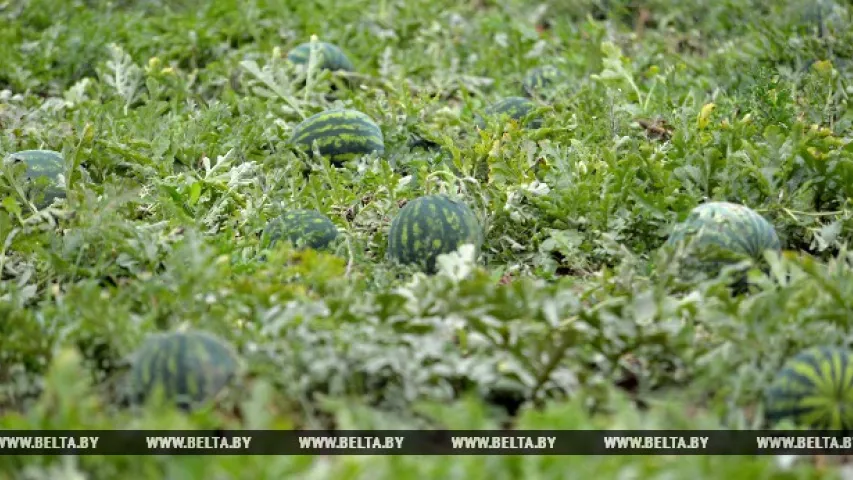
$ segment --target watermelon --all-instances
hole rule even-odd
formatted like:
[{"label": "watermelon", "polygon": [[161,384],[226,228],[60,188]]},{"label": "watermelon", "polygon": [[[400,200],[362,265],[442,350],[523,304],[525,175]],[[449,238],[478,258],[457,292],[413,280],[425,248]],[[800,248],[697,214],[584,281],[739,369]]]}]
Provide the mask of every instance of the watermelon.
[{"label": "watermelon", "polygon": [[554,66],[544,66],[531,69],[527,72],[522,83],[522,87],[525,94],[529,97],[541,97],[546,96],[549,89],[557,84],[561,83],[565,80],[565,76],[563,72]]},{"label": "watermelon", "polygon": [[473,244],[478,253],[483,241],[483,233],[477,217],[469,207],[460,201],[453,200],[444,195],[431,195],[417,198],[407,203],[392,221],[388,235],[388,253],[391,259],[401,264],[417,265],[430,275],[436,271],[436,260],[439,255],[454,252],[463,244]]},{"label": "watermelon", "polygon": [[[537,108],[537,104],[527,98],[519,97],[507,97],[487,107],[484,113],[491,117],[496,117],[505,115],[509,118],[516,121],[521,120]],[[542,126],[542,118],[533,118],[524,126],[527,128],[536,129]],[[480,128],[485,128],[486,124],[484,119],[478,118],[477,123]]]},{"label": "watermelon", "polygon": [[25,193],[30,201],[39,209],[44,208],[52,204],[55,199],[66,197],[65,186],[60,177],[65,171],[65,163],[62,155],[58,152],[50,150],[24,150],[12,154],[11,158],[15,163],[19,162],[25,164]]},{"label": "watermelon", "polygon": [[333,109],[316,114],[304,120],[294,128],[290,141],[293,146],[313,156],[313,145],[315,141],[322,156],[328,157],[333,165],[339,167],[348,161],[363,155],[374,153],[383,154],[385,149],[383,133],[377,124],[367,115],[359,111],[348,109]]},{"label": "watermelon", "polygon": [[726,202],[710,202],[698,206],[692,210],[685,221],[674,227],[666,243],[670,247],[690,245],[690,249],[685,249],[684,254],[689,258],[686,264],[708,273],[715,273],[725,265],[749,258],[760,262],[764,251],[769,250],[780,251],[782,246],[773,225],[760,215],[748,207],[738,204]]},{"label": "watermelon", "polygon": [[290,243],[299,248],[309,248],[317,250],[327,249],[338,236],[338,230],[329,218],[315,210],[296,210],[286,213],[270,221],[262,235],[262,245],[269,249],[284,236]]},{"label": "watermelon", "polygon": [[[354,67],[348,58],[340,48],[333,44],[325,42],[317,42],[316,60],[318,68],[334,71],[354,71]],[[298,45],[288,53],[288,60],[294,64],[307,65],[309,60],[311,49],[311,42]]]},{"label": "watermelon", "polygon": [[411,149],[418,149],[418,148],[430,151],[440,150],[442,145],[438,143],[429,138],[427,135],[423,135],[418,133],[414,133],[409,135],[407,142],[407,146]]},{"label": "watermelon", "polygon": [[853,426],[853,356],[845,349],[823,346],[806,349],[787,361],[783,366],[765,392],[765,418],[772,423],[788,420],[801,427],[825,430],[839,430],[850,431]]},{"label": "watermelon", "polygon": [[129,375],[129,391],[132,402],[138,404],[148,400],[157,390],[164,394],[164,399],[174,403],[180,408],[187,410],[191,409],[219,394],[237,375],[239,368],[239,360],[232,347],[219,338],[206,332],[195,331],[156,334],[149,337],[135,354]]}]

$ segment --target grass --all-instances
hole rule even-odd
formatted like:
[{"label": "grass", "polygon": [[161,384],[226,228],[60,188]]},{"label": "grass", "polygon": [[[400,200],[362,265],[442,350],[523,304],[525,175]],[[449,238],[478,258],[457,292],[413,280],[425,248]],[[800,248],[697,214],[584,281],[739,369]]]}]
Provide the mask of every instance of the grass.
[{"label": "grass", "polygon": [[[518,0],[342,0],[332,1],[26,0],[0,3],[0,155],[41,147],[64,153],[67,198],[40,210],[21,200],[21,179],[4,173],[0,190],[0,429],[192,428],[215,425],[230,428],[564,428],[763,428],[762,392],[785,360],[807,346],[850,344],[853,256],[850,252],[853,149],[849,96],[853,11],[845,2],[747,1],[597,0],[535,4]],[[608,457],[334,457],[178,457],[3,457],[0,478],[416,478],[772,478],[841,478],[849,473],[841,462],[803,457],[789,466],[773,457]],[[187,415],[156,404],[130,411],[115,402],[115,386],[129,356],[151,332],[192,327],[214,332],[234,344],[248,367],[244,385],[219,403]],[[684,284],[661,248],[673,224],[708,199],[746,203],[776,225],[785,253],[767,256],[768,270],[751,269],[748,292],[732,293],[725,275]],[[477,267],[455,256],[439,274],[428,277],[385,261],[389,222],[406,200],[441,191],[461,197],[478,213],[487,232]],[[342,169],[293,153],[286,140],[299,120],[334,106],[368,113],[382,128],[387,150]],[[264,252],[258,238],[269,219],[293,208],[317,209],[330,217],[346,239],[335,252],[298,251],[285,244]],[[539,101],[543,129],[493,120],[478,131],[475,117],[501,97],[518,96],[527,69],[556,65],[567,77]],[[335,75],[317,70],[301,81],[285,54],[314,35],[343,47],[356,67],[356,86],[327,95]],[[421,137],[441,148],[412,146]]]}]

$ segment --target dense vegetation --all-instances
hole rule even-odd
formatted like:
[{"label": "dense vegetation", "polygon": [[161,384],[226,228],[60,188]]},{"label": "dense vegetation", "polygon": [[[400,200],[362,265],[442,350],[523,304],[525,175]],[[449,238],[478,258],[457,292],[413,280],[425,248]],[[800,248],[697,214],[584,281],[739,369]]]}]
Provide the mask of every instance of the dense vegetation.
[{"label": "dense vegetation", "polygon": [[[849,252],[853,185],[853,114],[847,109],[853,48],[853,7],[844,2],[733,0],[586,0],[537,3],[515,0],[269,0],[192,2],[181,0],[14,0],[0,4],[0,156],[35,148],[63,153],[65,197],[43,208],[27,200],[24,174],[7,160],[0,181],[0,428],[356,428],[765,428],[763,393],[786,361],[805,348],[823,345],[848,348],[853,307],[853,256]],[[0,458],[0,478],[252,478],[407,479],[624,478],[840,478],[846,467],[835,459],[671,457],[283,457]],[[217,401],[190,412],[155,402],[133,408],[120,399],[130,357],[153,333],[190,329],[207,331],[231,343],[244,371]],[[710,275],[686,278],[666,241],[674,225],[707,200],[746,204],[774,225],[782,248]],[[483,226],[483,245],[438,258],[434,276],[388,260],[390,222],[409,200],[441,193],[466,202]],[[363,112],[381,128],[385,149],[352,159],[340,167],[291,145],[295,125],[321,111],[344,108]],[[338,226],[337,240],[321,251],[263,239],[269,223],[295,210],[317,210]],[[313,38],[341,47],[354,71],[337,73],[287,60],[289,51]],[[508,97],[530,97],[538,106],[518,120],[488,109]]]}]

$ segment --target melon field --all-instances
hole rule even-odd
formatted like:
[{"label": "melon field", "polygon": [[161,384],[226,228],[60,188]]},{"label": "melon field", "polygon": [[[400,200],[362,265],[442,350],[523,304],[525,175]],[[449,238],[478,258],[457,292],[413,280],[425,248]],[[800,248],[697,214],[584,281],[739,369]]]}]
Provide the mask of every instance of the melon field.
[{"label": "melon field", "polygon": [[[853,4],[842,0],[246,0],[0,0],[0,430],[203,429],[517,429],[521,430],[804,429],[853,430],[853,253],[853,113],[847,107],[853,91]],[[509,480],[514,479],[853,479],[853,466],[845,456],[716,456],[10,456],[0,456],[0,480],[111,479]]]}]

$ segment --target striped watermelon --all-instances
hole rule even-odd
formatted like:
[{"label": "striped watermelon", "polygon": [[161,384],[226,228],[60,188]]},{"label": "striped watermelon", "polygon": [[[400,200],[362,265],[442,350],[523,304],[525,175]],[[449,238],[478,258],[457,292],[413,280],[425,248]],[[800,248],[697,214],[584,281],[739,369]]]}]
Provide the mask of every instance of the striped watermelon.
[{"label": "striped watermelon", "polygon": [[280,239],[284,237],[295,246],[302,248],[309,248],[317,250],[325,249],[337,238],[338,230],[329,218],[315,210],[294,210],[274,219],[267,225],[262,237],[262,245],[270,249]]},{"label": "striped watermelon", "polygon": [[[316,60],[318,68],[334,71],[354,71],[354,67],[348,58],[340,48],[333,44],[325,42],[316,42]],[[288,53],[288,60],[294,64],[307,65],[309,60],[311,49],[311,42],[298,45]]]},{"label": "striped watermelon", "polygon": [[390,258],[402,264],[416,264],[429,273],[435,273],[437,255],[454,252],[463,244],[473,244],[478,252],[483,242],[483,233],[477,217],[469,207],[461,202],[453,200],[444,195],[431,195],[417,198],[406,204],[392,221],[388,236],[388,251]]},{"label": "striped watermelon", "polygon": [[565,79],[565,74],[557,68],[551,65],[531,69],[527,72],[522,83],[522,87],[525,94],[529,97],[547,97],[548,90],[557,84],[562,83]]},{"label": "striped watermelon", "polygon": [[695,267],[707,273],[717,272],[722,266],[748,258],[761,262],[764,250],[781,250],[781,244],[773,225],[760,215],[748,207],[728,202],[709,202],[694,208],[684,222],[676,225],[667,241],[667,245],[671,247],[689,245],[689,249],[685,250],[687,260],[686,265]]},{"label": "striped watermelon", "polygon": [[12,161],[24,163],[26,167],[25,179],[26,177],[25,193],[30,201],[39,209],[49,206],[56,198],[66,198],[65,186],[59,177],[65,173],[65,163],[62,155],[58,152],[50,150],[25,150],[11,154]]},{"label": "striped watermelon", "polygon": [[357,157],[375,152],[384,154],[384,138],[381,129],[370,117],[359,111],[348,109],[333,109],[316,114],[304,120],[294,128],[290,141],[295,147],[313,156],[313,142],[316,142],[321,155],[328,157],[333,165],[340,167],[346,162]]},{"label": "striped watermelon", "polygon": [[407,146],[411,149],[415,149],[420,148],[429,151],[433,151],[441,149],[441,145],[431,139],[426,135],[418,133],[411,133],[407,141]]},{"label": "striped watermelon", "polygon": [[[484,113],[491,117],[498,117],[504,115],[513,120],[521,120],[537,108],[537,104],[527,98],[519,97],[507,97],[487,107]],[[542,127],[542,118],[533,118],[525,126],[526,128],[535,129]],[[481,129],[486,127],[486,123],[484,119],[478,117],[477,124]]]},{"label": "striped watermelon", "polygon": [[765,392],[765,415],[768,421],[775,422],[787,419],[800,426],[816,429],[829,430],[845,430],[850,431],[853,426],[853,358],[847,350],[830,347],[814,347],[803,351],[787,361]]},{"label": "striped watermelon", "polygon": [[148,338],[134,356],[129,378],[130,382],[129,388],[132,401],[137,404],[148,400],[155,391],[162,391],[165,399],[186,410],[190,409],[214,397],[228,385],[237,375],[239,368],[239,360],[231,346],[212,334],[197,331],[156,334]]}]

